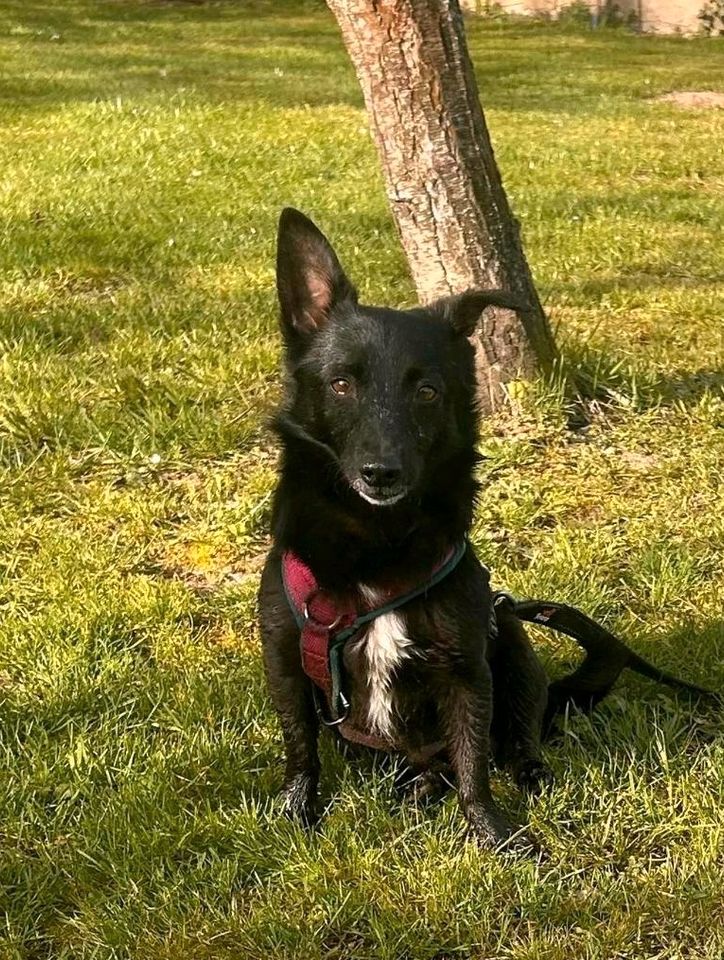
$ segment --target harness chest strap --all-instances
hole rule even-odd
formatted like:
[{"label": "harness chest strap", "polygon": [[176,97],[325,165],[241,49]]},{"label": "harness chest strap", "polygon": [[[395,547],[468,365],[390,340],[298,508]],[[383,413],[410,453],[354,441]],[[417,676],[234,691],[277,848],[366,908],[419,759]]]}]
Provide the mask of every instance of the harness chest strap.
[{"label": "harness chest strap", "polygon": [[354,598],[334,596],[320,588],[312,571],[298,556],[291,552],[284,552],[282,559],[282,571],[285,593],[301,633],[300,644],[303,669],[318,689],[324,693],[332,719],[330,725],[340,725],[341,732],[350,739],[372,746],[390,749],[392,745],[381,739],[344,726],[350,706],[343,688],[343,670],[342,657],[345,644],[365,626],[378,617],[392,611],[421,596],[451,573],[461,560],[467,547],[467,541],[463,540],[451,549],[422,584],[390,593],[385,603],[375,608],[365,607]]}]

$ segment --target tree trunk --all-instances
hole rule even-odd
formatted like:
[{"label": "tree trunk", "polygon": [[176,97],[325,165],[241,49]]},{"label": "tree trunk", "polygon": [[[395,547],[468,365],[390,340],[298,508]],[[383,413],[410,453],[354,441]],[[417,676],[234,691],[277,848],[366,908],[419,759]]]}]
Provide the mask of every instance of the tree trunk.
[{"label": "tree trunk", "polygon": [[339,23],[347,49],[359,77],[383,169],[387,193],[421,302],[474,287],[501,287],[518,295],[529,308],[521,315],[501,309],[488,310],[482,320],[478,357],[482,405],[488,409],[498,406],[505,395],[504,384],[550,368],[556,353],[548,322],[540,304],[495,161],[468,52],[458,0],[327,0]]}]

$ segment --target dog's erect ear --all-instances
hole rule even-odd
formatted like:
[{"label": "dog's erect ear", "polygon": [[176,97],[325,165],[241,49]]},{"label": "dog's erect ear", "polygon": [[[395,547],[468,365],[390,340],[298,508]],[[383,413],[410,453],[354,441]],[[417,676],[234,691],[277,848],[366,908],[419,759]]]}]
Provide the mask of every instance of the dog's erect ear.
[{"label": "dog's erect ear", "polygon": [[477,290],[473,289],[460,294],[444,298],[433,303],[430,308],[444,317],[451,325],[456,332],[469,337],[474,333],[481,315],[487,307],[496,306],[522,312],[526,311],[526,305],[513,295],[501,290]]},{"label": "dog's erect ear", "polygon": [[334,251],[325,237],[312,221],[294,208],[285,208],[280,216],[277,249],[277,288],[281,311],[282,326],[285,334],[311,335],[326,322],[333,307],[346,300],[356,303],[356,291],[345,275]]}]

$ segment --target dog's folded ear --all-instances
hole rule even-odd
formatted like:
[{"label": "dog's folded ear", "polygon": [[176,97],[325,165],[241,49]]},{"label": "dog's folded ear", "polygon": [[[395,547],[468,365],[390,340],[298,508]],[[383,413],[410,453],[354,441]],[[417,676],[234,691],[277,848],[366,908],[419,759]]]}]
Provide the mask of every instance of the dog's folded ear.
[{"label": "dog's folded ear", "polygon": [[281,311],[282,329],[286,337],[312,334],[326,322],[333,308],[344,301],[356,302],[357,293],[347,278],[332,247],[314,223],[300,212],[292,208],[285,208],[280,216],[277,249],[277,288]]},{"label": "dog's folded ear", "polygon": [[526,312],[527,306],[521,300],[503,290],[482,290],[472,289],[460,294],[440,299],[430,305],[430,309],[442,316],[453,328],[456,332],[466,336],[471,336],[477,327],[481,315],[487,307],[495,306],[520,312]]}]

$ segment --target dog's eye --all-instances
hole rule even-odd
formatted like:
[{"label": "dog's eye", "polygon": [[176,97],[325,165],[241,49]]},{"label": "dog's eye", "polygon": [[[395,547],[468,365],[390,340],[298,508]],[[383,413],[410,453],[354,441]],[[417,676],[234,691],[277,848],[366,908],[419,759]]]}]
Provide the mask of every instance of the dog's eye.
[{"label": "dog's eye", "polygon": [[336,395],[343,396],[349,394],[351,390],[351,384],[349,380],[342,378],[336,378],[330,384],[331,388]]},{"label": "dog's eye", "polygon": [[421,385],[417,391],[417,395],[419,399],[425,402],[429,402],[435,399],[438,395],[438,391],[430,385]]}]

